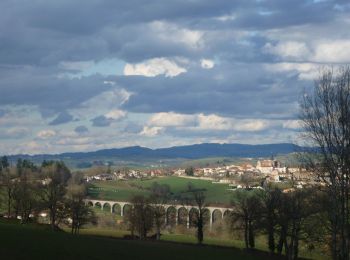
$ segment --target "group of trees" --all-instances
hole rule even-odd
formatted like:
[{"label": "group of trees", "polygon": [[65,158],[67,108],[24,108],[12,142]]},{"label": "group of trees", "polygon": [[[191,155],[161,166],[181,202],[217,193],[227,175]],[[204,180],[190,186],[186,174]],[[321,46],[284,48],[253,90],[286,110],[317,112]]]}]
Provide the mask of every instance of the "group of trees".
[{"label": "group of trees", "polygon": [[315,83],[313,90],[303,96],[301,103],[301,119],[306,139],[311,146],[318,147],[308,156],[303,156],[306,164],[309,169],[316,174],[325,185],[324,192],[326,208],[328,209],[326,212],[331,240],[331,250],[333,259],[350,259],[350,210],[349,206],[350,162],[350,67],[343,67],[336,71],[332,69],[325,69]]},{"label": "group of trees", "polygon": [[[141,239],[146,239],[148,234],[151,230],[155,230],[154,238],[159,240],[161,235],[161,230],[165,227],[166,221],[171,216],[167,216],[166,208],[166,204],[172,204],[173,200],[169,186],[165,184],[161,185],[156,182],[151,186],[151,194],[148,198],[142,195],[136,195],[131,199],[132,207],[126,214],[126,220],[129,224],[129,228],[133,237],[136,235]],[[198,209],[194,217],[193,222],[197,231],[196,235],[199,245],[203,242],[204,233],[205,215],[206,206],[205,201],[205,191],[200,189],[196,189],[190,185],[185,195],[181,200],[183,204],[191,205]],[[175,216],[176,219],[179,216]]]},{"label": "group of trees", "polygon": [[133,206],[126,214],[126,219],[129,225],[130,231],[131,229],[132,236],[137,235],[141,239],[146,239],[149,232],[154,228],[156,232],[155,237],[158,241],[161,235],[161,231],[165,224],[166,213],[164,209],[164,205],[170,202],[170,198],[171,194],[169,186],[165,184],[161,185],[156,182],[154,182],[151,188],[151,194],[148,198],[142,195],[137,195],[131,198],[131,202]]},{"label": "group of trees", "polygon": [[305,92],[300,103],[300,120],[302,128],[301,136],[306,142],[306,146],[312,147],[300,152],[301,165],[314,175],[322,185],[307,189],[298,190],[288,193],[283,193],[278,190],[266,190],[263,194],[248,196],[239,195],[233,203],[232,219],[234,223],[239,220],[243,226],[246,247],[254,247],[255,232],[260,229],[265,230],[268,237],[268,246],[270,251],[280,254],[284,247],[286,256],[290,259],[296,259],[298,254],[299,242],[301,240],[312,248],[316,245],[319,247],[326,246],[330,249],[332,259],[350,259],[350,140],[350,66],[344,66],[335,70],[331,68],[326,68],[320,73],[320,77],[316,80],[313,88]]},{"label": "group of trees", "polygon": [[20,218],[23,224],[36,219],[41,212],[48,212],[50,224],[53,230],[57,229],[59,223],[69,220],[72,229],[72,233],[78,233],[80,227],[87,222],[93,220],[93,213],[90,208],[85,205],[84,198],[87,192],[86,187],[82,180],[82,175],[78,173],[72,175],[70,171],[63,162],[49,161],[44,161],[40,167],[27,160],[18,159],[16,166],[10,166],[8,160],[5,156],[0,158],[0,169],[1,209],[6,208],[6,216],[9,218]]},{"label": "group of trees", "polygon": [[247,249],[255,248],[255,239],[257,235],[265,235],[268,249],[271,253],[280,255],[284,252],[288,259],[297,259],[299,251],[300,240],[311,249],[315,247],[319,242],[319,238],[325,236],[323,226],[318,226],[321,220],[325,221],[324,216],[325,209],[318,190],[314,188],[309,188],[299,189],[284,193],[280,189],[267,187],[265,190],[249,191],[244,190],[237,192],[235,198],[232,202],[232,209],[229,220],[232,231],[241,231],[244,238],[245,245]]}]

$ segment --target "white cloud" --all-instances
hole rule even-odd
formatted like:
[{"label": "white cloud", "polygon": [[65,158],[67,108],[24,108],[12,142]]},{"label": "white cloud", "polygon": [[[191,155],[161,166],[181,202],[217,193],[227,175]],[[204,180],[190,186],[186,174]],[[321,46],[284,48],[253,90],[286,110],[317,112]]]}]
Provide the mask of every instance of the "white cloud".
[{"label": "white cloud", "polygon": [[312,59],[317,62],[332,63],[349,63],[350,61],[350,40],[332,40],[334,41],[321,42],[317,44],[316,43],[314,56]]},{"label": "white cloud", "polygon": [[95,114],[105,114],[109,112],[117,107],[119,107],[128,101],[132,93],[127,91],[124,89],[111,89],[100,94],[88,100],[81,104],[80,108],[72,109],[71,112],[77,117],[82,119],[92,117],[97,115]]},{"label": "white cloud", "polygon": [[310,50],[304,42],[292,41],[281,41],[283,42],[279,42],[275,45],[270,44],[272,43],[268,43],[264,46],[263,51],[276,55],[277,55],[283,58],[286,58],[298,60],[307,60],[307,59],[311,54]]},{"label": "white cloud", "polygon": [[122,119],[122,118],[126,117],[127,113],[125,111],[119,110],[113,110],[105,114],[105,117],[109,119],[118,120]]},{"label": "white cloud", "polygon": [[201,113],[202,114],[187,115],[170,112],[168,113],[164,112],[162,113],[158,113],[152,116],[148,122],[147,131],[154,127],[159,127],[163,128],[170,127],[175,127],[195,131],[211,130],[212,131],[245,131],[249,132],[260,131],[265,129],[270,126],[269,121],[260,119],[238,119],[223,117],[213,114],[206,115]]},{"label": "white cloud", "polygon": [[148,77],[154,77],[160,75],[164,75],[167,77],[173,77],[188,71],[185,68],[181,67],[175,63],[175,62],[165,58],[155,58],[146,61],[142,63],[132,64],[126,64],[124,68],[124,74],[128,76],[129,75],[140,75]]},{"label": "white cloud", "polygon": [[230,21],[232,21],[236,19],[236,15],[232,14],[228,15],[226,15],[215,17],[215,19],[223,22]]},{"label": "white cloud", "polygon": [[299,73],[299,79],[304,80],[312,80],[316,78],[317,78],[319,72],[320,66],[319,64],[311,63],[296,63],[282,62],[280,63],[267,64],[266,63],[265,68],[271,71],[279,72],[283,72],[295,71]]},{"label": "white cloud", "polygon": [[198,128],[205,130],[228,130],[230,129],[232,125],[231,124],[230,119],[225,118],[218,116],[214,114],[208,115],[200,114],[197,116],[198,122]]},{"label": "white cloud", "polygon": [[203,32],[198,30],[191,30],[186,28],[180,27],[177,25],[162,21],[156,21],[149,24],[152,31],[158,36],[159,40],[166,42],[180,43],[190,48],[195,49],[201,48],[203,45],[202,39],[203,35]]},{"label": "white cloud", "polygon": [[38,132],[37,137],[41,138],[42,139],[47,139],[55,136],[56,134],[57,133],[53,130],[42,130]]},{"label": "white cloud", "polygon": [[213,60],[207,59],[202,59],[201,62],[201,67],[205,69],[209,69],[213,68],[215,64]]},{"label": "white cloud", "polygon": [[271,126],[269,121],[268,120],[256,119],[245,119],[243,120],[236,120],[233,126],[233,129],[237,131],[243,131],[252,132],[261,131],[266,129]]},{"label": "white cloud", "polygon": [[161,127],[153,126],[155,127],[144,126],[143,130],[140,132],[140,136],[141,135],[149,137],[153,137],[158,135],[163,132],[164,128],[165,127]]},{"label": "white cloud", "polygon": [[149,121],[150,125],[166,127],[171,126],[184,126],[188,125],[193,124],[194,120],[195,120],[195,116],[191,115],[177,114],[179,113],[169,112],[163,112],[161,113],[157,113],[152,116]]},{"label": "white cloud", "polygon": [[288,120],[284,122],[283,122],[282,126],[284,127],[282,128],[291,129],[300,129],[302,127],[301,122],[302,121],[296,120]]}]

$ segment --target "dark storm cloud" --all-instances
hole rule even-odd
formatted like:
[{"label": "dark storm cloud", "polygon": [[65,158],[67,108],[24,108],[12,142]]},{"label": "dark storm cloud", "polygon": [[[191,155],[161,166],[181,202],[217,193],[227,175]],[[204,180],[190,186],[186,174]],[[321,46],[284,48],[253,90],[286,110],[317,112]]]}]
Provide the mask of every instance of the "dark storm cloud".
[{"label": "dark storm cloud", "polygon": [[96,117],[91,120],[93,126],[98,127],[106,127],[110,126],[113,121],[113,120],[102,115],[97,117]]},{"label": "dark storm cloud", "polygon": [[[261,29],[278,28],[309,23],[316,23],[325,22],[336,16],[337,10],[333,7],[339,2],[341,7],[343,1],[325,1],[315,4],[310,0],[282,1],[278,0],[270,1],[228,1],[224,0],[214,1],[210,0],[200,1],[165,1],[161,0],[153,1],[70,1],[66,0],[58,1],[15,1],[5,0],[0,3],[1,14],[0,19],[0,59],[3,63],[14,64],[55,64],[63,60],[98,60],[109,56],[122,57],[129,61],[145,59],[147,51],[157,56],[168,56],[170,50],[173,54],[186,52],[180,45],[168,46],[155,40],[152,34],[145,28],[145,24],[154,21],[164,21],[195,29],[213,30],[228,29],[248,29],[256,31]],[[215,18],[231,14],[235,14],[235,19],[231,21],[220,21]]]},{"label": "dark storm cloud", "polygon": [[[240,117],[293,117],[295,113],[295,104],[301,90],[307,83],[298,79],[298,73],[286,74],[265,70],[262,63],[273,62],[280,59],[276,55],[262,51],[267,42],[271,42],[266,33],[276,29],[287,30],[291,27],[321,25],[334,21],[349,11],[347,1],[277,0],[266,1],[244,0],[233,1],[221,0],[189,1],[185,0],[169,1],[160,0],[150,1],[126,1],[104,0],[81,1],[4,0],[0,1],[0,105],[29,105],[36,106],[44,117],[60,114],[52,123],[56,124],[73,120],[64,112],[73,108],[78,108],[86,101],[110,89],[110,85],[102,84],[106,80],[116,80],[119,85],[132,93],[129,101],[124,104],[123,108],[129,111],[146,113],[170,111],[182,113],[215,113]],[[166,57],[170,59],[176,56],[185,58],[197,64],[201,58],[208,58],[219,61],[212,70],[205,70],[188,64],[187,72],[173,78],[160,76],[153,78],[138,76],[105,77],[100,75],[94,75],[78,78],[67,77],[66,73],[72,71],[59,65],[63,62],[76,61],[99,61],[112,58],[134,63],[157,57]],[[94,126],[109,126],[112,121],[104,116],[98,116],[91,120]],[[191,42],[194,32],[190,30],[198,30],[200,35],[199,44]]]},{"label": "dark storm cloud", "polygon": [[141,132],[143,128],[143,126],[139,124],[132,122],[129,123],[125,126],[124,131],[128,133],[132,133],[136,134]]},{"label": "dark storm cloud", "polygon": [[79,134],[83,134],[89,132],[88,128],[86,126],[82,125],[81,126],[77,126],[74,130],[75,132]]},{"label": "dark storm cloud", "polygon": [[64,111],[60,113],[59,114],[54,120],[49,123],[49,125],[57,125],[67,123],[72,121],[73,120],[73,116],[68,113],[65,111]]},{"label": "dark storm cloud", "polygon": [[42,109],[43,114],[49,115],[55,112],[79,106],[83,102],[109,89],[110,87],[103,83],[103,78],[100,76],[95,76],[71,79],[69,78],[59,78],[52,70],[37,68],[33,68],[26,66],[21,66],[17,67],[4,69],[0,67],[0,77],[1,75],[0,88],[1,92],[0,99],[0,104],[5,105],[35,105]]},{"label": "dark storm cloud", "polygon": [[[288,77],[275,73],[267,72],[260,64],[253,64],[245,65],[241,64],[233,65],[229,65],[223,65],[209,71],[197,70],[199,71],[186,73],[170,79],[162,76],[151,78],[146,78],[137,76],[131,77],[122,77],[117,82],[128,90],[135,93],[123,107],[129,111],[150,113],[154,112],[171,111],[182,113],[217,113],[223,115],[242,117],[276,117],[284,118],[294,116],[290,111],[295,111],[295,103],[306,83],[298,80],[295,74]],[[220,75],[225,75],[221,79]],[[153,98],[156,96],[160,98]]]}]

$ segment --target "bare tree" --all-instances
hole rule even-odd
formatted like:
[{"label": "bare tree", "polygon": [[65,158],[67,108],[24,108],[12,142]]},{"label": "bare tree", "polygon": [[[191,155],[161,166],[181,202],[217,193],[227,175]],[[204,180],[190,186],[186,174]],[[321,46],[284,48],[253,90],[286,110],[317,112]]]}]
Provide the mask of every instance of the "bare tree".
[{"label": "bare tree", "polygon": [[317,146],[316,157],[310,157],[309,162],[309,168],[313,170],[318,176],[322,182],[326,184],[326,189],[327,195],[330,199],[328,211],[331,228],[331,250],[333,259],[349,259],[350,248],[349,197],[350,157],[350,67],[343,67],[336,73],[329,69],[324,70],[321,74],[319,79],[315,83],[313,92],[304,96],[301,102],[301,118],[306,136],[313,146]]},{"label": "bare tree", "polygon": [[192,204],[198,211],[196,215],[195,213],[194,219],[194,223],[197,230],[196,235],[198,244],[202,244],[203,243],[204,235],[204,226],[206,222],[206,201],[205,190],[203,189],[199,189],[195,188],[192,184],[188,184],[188,192],[192,194],[190,198],[183,198],[184,204]]},{"label": "bare tree", "polygon": [[22,168],[21,171],[21,175],[16,179],[14,181],[13,199],[15,211],[15,215],[21,217],[21,223],[23,224],[28,222],[31,214],[39,207],[39,202],[37,192],[39,186],[37,182],[33,179],[33,175],[37,173],[35,171],[34,174],[30,168]]},{"label": "bare tree", "polygon": [[64,211],[64,198],[66,191],[66,186],[67,182],[70,177],[70,173],[69,169],[65,166],[63,162],[46,162],[45,166],[42,170],[46,179],[42,184],[41,195],[42,200],[44,203],[46,208],[48,208],[50,213],[50,221],[52,229],[55,230],[57,226],[58,221],[60,220],[60,216],[63,217],[65,216]]},{"label": "bare tree", "polygon": [[132,205],[132,209],[128,213],[126,217],[130,225],[130,227],[132,235],[134,235],[135,230],[141,240],[148,238],[147,237],[147,233],[152,229],[154,220],[153,217],[154,216],[152,208],[150,204],[150,200],[145,197],[140,195],[135,195],[131,200]]},{"label": "bare tree", "polygon": [[12,216],[12,211],[14,196],[15,191],[17,183],[16,182],[16,173],[15,168],[5,168],[4,170],[3,168],[2,185],[5,189],[7,208],[7,216],[10,217]]},{"label": "bare tree", "polygon": [[275,188],[275,190],[269,187],[261,194],[262,202],[262,206],[263,224],[267,233],[268,237],[268,247],[271,254],[273,254],[274,253],[276,248],[275,237],[277,221],[277,214],[278,206],[280,205],[281,195],[282,195],[280,190]]},{"label": "bare tree", "polygon": [[231,216],[231,228],[235,229],[236,227],[243,228],[245,245],[246,249],[255,248],[255,233],[257,226],[257,222],[259,221],[261,212],[261,199],[252,191],[237,191],[235,198],[231,203],[232,207]]},{"label": "bare tree", "polygon": [[75,184],[70,184],[67,189],[66,200],[66,208],[68,217],[70,217],[72,222],[71,225],[71,234],[78,234],[81,227],[86,224],[90,222],[95,222],[95,216],[93,210],[89,206],[85,204],[84,200],[86,195],[86,189],[85,185],[79,184],[81,185]]},{"label": "bare tree", "polygon": [[165,204],[169,203],[170,195],[170,189],[169,185],[161,185],[156,182],[154,182],[151,188],[151,191],[150,202],[153,209],[154,218],[154,222],[156,230],[156,239],[160,241],[161,230],[165,223],[166,213],[165,208]]}]

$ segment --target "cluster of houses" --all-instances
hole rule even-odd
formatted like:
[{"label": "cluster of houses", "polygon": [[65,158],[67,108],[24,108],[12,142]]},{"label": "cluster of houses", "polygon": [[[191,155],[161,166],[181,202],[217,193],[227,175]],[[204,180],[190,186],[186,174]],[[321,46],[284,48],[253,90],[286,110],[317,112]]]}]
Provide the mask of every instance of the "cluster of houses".
[{"label": "cluster of houses", "polygon": [[272,182],[276,183],[283,182],[288,182],[292,179],[296,181],[297,187],[301,188],[306,184],[315,181],[305,170],[297,168],[290,168],[283,166],[278,160],[258,160],[255,167],[251,163],[246,163],[239,165],[231,165],[215,167],[197,168],[193,168],[193,176],[187,176],[186,169],[163,169],[141,170],[129,169],[119,170],[109,174],[108,173],[104,173],[92,176],[86,177],[86,181],[104,181],[117,180],[140,179],[164,176],[176,176],[188,178],[204,179],[219,183],[225,183],[229,184],[233,187],[242,187],[248,179],[253,183],[252,188],[257,187],[261,187],[261,183],[267,183]]},{"label": "cluster of houses", "polygon": [[[286,167],[276,160],[258,160],[255,167],[251,164],[247,163],[239,165],[230,165],[217,167],[199,168],[194,169],[194,178],[208,179],[220,183],[228,183],[231,187],[240,188],[244,186],[244,182],[243,179],[250,179],[253,184],[252,184],[251,188],[261,188],[261,183],[268,183],[272,182],[274,183],[289,182],[293,179],[295,182],[297,188],[302,188],[304,185],[317,182],[316,181],[313,176],[304,169]],[[173,172],[174,175],[182,177],[187,177],[184,169],[178,169]],[[257,183],[261,181],[258,185]]]},{"label": "cluster of houses", "polygon": [[126,169],[122,170],[116,171],[112,173],[103,173],[91,176],[86,176],[85,179],[87,182],[94,181],[110,181],[115,180],[113,181],[119,180],[138,179],[142,179],[152,177],[164,176],[165,172],[164,171],[159,169],[142,171],[143,170]]}]

